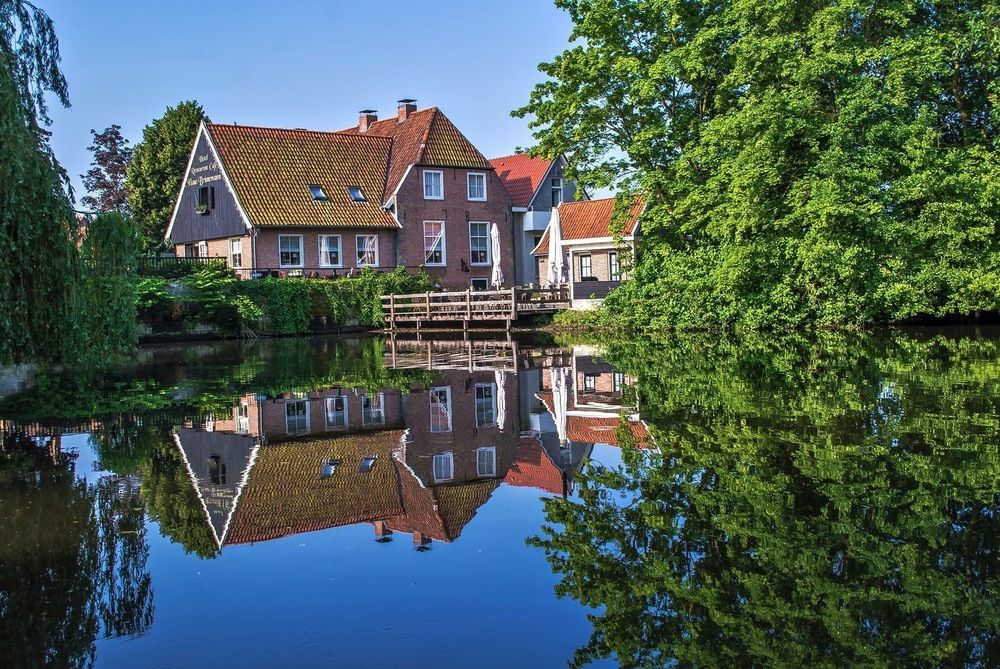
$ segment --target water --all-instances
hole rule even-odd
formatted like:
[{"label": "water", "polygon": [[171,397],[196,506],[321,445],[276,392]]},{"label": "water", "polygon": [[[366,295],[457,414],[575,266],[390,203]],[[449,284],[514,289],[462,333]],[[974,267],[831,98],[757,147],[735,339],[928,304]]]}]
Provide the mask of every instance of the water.
[{"label": "water", "polygon": [[847,334],[728,341],[694,336],[655,344],[616,342],[606,350],[548,342],[415,342],[283,340],[150,349],[111,371],[37,377],[25,391],[0,399],[0,666],[188,667],[605,666],[998,666],[1000,609],[996,551],[1000,541],[1000,341],[992,331]]}]

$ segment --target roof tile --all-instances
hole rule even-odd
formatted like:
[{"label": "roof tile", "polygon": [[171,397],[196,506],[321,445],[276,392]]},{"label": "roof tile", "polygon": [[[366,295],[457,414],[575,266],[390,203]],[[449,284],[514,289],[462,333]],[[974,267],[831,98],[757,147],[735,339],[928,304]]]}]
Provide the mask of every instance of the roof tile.
[{"label": "roof tile", "polygon": [[505,186],[512,200],[512,207],[527,207],[530,203],[550,168],[552,164],[551,160],[532,156],[526,153],[522,153],[509,156],[491,159],[490,162]]},{"label": "roof tile", "polygon": [[[564,241],[570,241],[609,237],[616,204],[616,197],[588,201],[566,202],[559,206],[561,236]],[[629,213],[623,229],[625,235],[634,235],[644,206],[643,197],[636,197]],[[542,239],[532,253],[536,255],[544,255],[548,253],[549,230],[547,228]]]}]

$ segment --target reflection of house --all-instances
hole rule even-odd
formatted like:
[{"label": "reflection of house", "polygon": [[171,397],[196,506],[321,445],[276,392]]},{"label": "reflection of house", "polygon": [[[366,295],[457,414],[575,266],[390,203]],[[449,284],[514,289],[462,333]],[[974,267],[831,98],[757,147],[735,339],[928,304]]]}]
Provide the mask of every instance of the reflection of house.
[{"label": "reflection of house", "polygon": [[[616,198],[596,200],[565,203],[559,207],[559,224],[564,262],[569,269],[570,295],[573,309],[589,309],[600,301],[625,278],[622,272],[622,250],[634,257],[636,240],[639,234],[639,218],[644,206],[640,197],[628,211],[616,212]],[[532,252],[539,262],[539,276],[546,277],[548,272],[548,258],[551,232],[550,227]],[[620,230],[620,239],[616,240],[612,228]]]},{"label": "reflection of house", "polygon": [[563,157],[553,161],[521,153],[504,157],[491,159],[491,164],[510,195],[514,220],[514,235],[516,266],[516,283],[521,284],[539,284],[538,266],[530,252],[538,245],[550,219],[552,208],[566,202],[574,201],[582,192],[578,193],[574,182],[566,180],[564,174],[567,160]]}]

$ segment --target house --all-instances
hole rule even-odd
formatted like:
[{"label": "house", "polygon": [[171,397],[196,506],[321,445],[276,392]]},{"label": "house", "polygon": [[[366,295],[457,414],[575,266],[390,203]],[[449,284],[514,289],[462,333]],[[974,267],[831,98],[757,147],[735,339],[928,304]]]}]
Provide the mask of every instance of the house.
[{"label": "house", "polygon": [[[550,239],[557,234],[563,261],[563,275],[555,283],[569,283],[571,307],[575,309],[588,309],[600,303],[623,279],[621,254],[623,250],[630,256],[634,256],[639,229],[639,222],[644,206],[642,198],[637,196],[626,210],[616,211],[616,198],[610,198],[564,203],[558,207],[558,216],[553,216],[542,238],[531,254],[538,260],[539,275],[545,283],[549,273]],[[613,229],[621,230],[617,240]]]},{"label": "house", "polygon": [[490,163],[505,186],[511,199],[514,227],[514,251],[516,262],[515,275],[517,283],[521,285],[532,284],[539,285],[543,278],[538,275],[538,266],[530,251],[538,245],[550,219],[552,209],[563,203],[585,198],[583,191],[578,189],[575,183],[565,178],[566,159],[561,156],[557,159],[551,160],[520,153],[514,155],[491,159]]},{"label": "house", "polygon": [[[437,107],[418,109],[414,100],[404,98],[391,118],[379,120],[373,110],[362,110],[357,126],[334,132],[203,123],[199,129],[166,237],[180,256],[220,257],[247,279],[270,273],[281,276],[338,276],[363,268],[424,267],[439,286],[454,289],[489,287],[495,259],[507,283],[514,281],[514,245],[511,201],[493,166]],[[497,227],[500,256],[493,258],[492,232]]]}]

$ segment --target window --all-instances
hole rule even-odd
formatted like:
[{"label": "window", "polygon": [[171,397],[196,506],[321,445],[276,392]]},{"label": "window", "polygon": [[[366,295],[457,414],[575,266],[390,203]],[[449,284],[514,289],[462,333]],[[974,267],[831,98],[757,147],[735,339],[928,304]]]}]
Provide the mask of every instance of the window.
[{"label": "window", "polygon": [[303,243],[303,237],[300,235],[279,235],[279,263],[280,267],[302,267],[303,261],[303,255],[302,251]]},{"label": "window", "polygon": [[341,459],[329,458],[322,461],[321,468],[320,478],[323,479],[333,476],[338,466],[341,462]]},{"label": "window", "polygon": [[348,421],[348,402],[346,397],[340,396],[336,397],[325,398],[325,419],[327,429],[343,429],[347,427]]},{"label": "window", "polygon": [[309,432],[309,401],[304,400],[287,400],[285,404],[286,433],[290,434],[303,434]]},{"label": "window", "polygon": [[198,257],[208,257],[208,253],[207,242],[203,241],[199,241],[197,244]]},{"label": "window", "polygon": [[443,199],[443,172],[430,170],[423,171],[424,195],[424,199]]},{"label": "window", "polygon": [[444,222],[425,221],[423,224],[424,228],[424,240],[425,264],[430,265],[445,265],[445,240],[444,236],[445,226]]},{"label": "window", "polygon": [[249,408],[247,403],[240,403],[236,409],[236,433],[245,434],[249,432]]},{"label": "window", "polygon": [[470,256],[472,265],[490,265],[491,243],[489,231],[490,223],[482,222],[470,222]]},{"label": "window", "polygon": [[624,377],[622,373],[618,372],[614,372],[612,378],[612,392],[617,393],[621,393],[623,389],[624,381]]},{"label": "window", "polygon": [[592,270],[591,255],[580,255],[580,266],[581,278],[593,277]]},{"label": "window", "polygon": [[434,482],[436,483],[453,480],[453,455],[450,451],[446,453],[438,454],[433,456],[433,474]]},{"label": "window", "polygon": [[368,473],[371,469],[375,462],[378,456],[365,456],[359,465],[358,473]]},{"label": "window", "polygon": [[610,252],[608,257],[609,259],[609,272],[611,281],[620,281],[620,269],[617,252]]},{"label": "window", "polygon": [[468,200],[473,201],[484,201],[487,199],[486,190],[486,173],[479,173],[471,172],[467,174],[468,196]]},{"label": "window", "polygon": [[321,267],[342,267],[342,241],[340,235],[319,235],[319,263]]},{"label": "window", "polygon": [[551,181],[551,203],[553,207],[558,206],[563,202],[563,195],[562,178],[553,178]]},{"label": "window", "polygon": [[379,425],[384,425],[385,421],[384,410],[384,395],[380,393],[376,395],[362,394],[362,422],[364,426]]},{"label": "window", "polygon": [[184,257],[190,258],[196,256],[196,251],[194,243],[186,243],[184,246]]},{"label": "window", "polygon": [[481,278],[472,278],[470,281],[470,286],[472,290],[479,291],[484,291],[489,289],[489,279],[480,277]]},{"label": "window", "polygon": [[242,239],[232,239],[230,242],[230,267],[233,268],[238,269],[242,267]]},{"label": "window", "polygon": [[198,197],[196,211],[201,214],[208,214],[211,210],[215,208],[215,191],[214,186],[200,186],[198,192]]},{"label": "window", "polygon": [[481,477],[492,477],[496,475],[496,451],[495,447],[483,447],[477,449],[477,474]]},{"label": "window", "polygon": [[359,187],[355,186],[348,186],[347,189],[350,196],[353,201],[358,202],[362,202],[367,201],[362,191]]},{"label": "window", "polygon": [[430,389],[430,431],[436,433],[452,431],[451,402],[451,387],[435,387]]},{"label": "window", "polygon": [[584,379],[584,389],[587,391],[594,391],[596,388],[596,383],[598,376],[597,374],[585,374]]},{"label": "window", "polygon": [[313,184],[308,185],[308,189],[313,199],[317,201],[326,201],[329,199],[321,186]]},{"label": "window", "polygon": [[356,264],[358,267],[369,266],[377,267],[379,263],[378,235],[356,235]]},{"label": "window", "polygon": [[216,485],[225,485],[227,473],[226,470],[226,464],[221,460],[221,456],[217,455],[213,455],[209,457],[208,466],[210,483]]},{"label": "window", "polygon": [[497,400],[497,387],[495,383],[476,384],[475,392],[476,426],[493,425],[496,423]]}]

